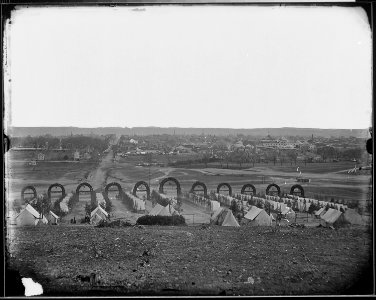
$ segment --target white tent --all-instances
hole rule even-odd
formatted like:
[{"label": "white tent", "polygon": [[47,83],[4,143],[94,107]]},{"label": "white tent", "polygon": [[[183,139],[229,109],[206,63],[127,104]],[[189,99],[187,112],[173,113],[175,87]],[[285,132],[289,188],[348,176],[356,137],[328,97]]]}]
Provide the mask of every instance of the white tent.
[{"label": "white tent", "polygon": [[214,213],[210,220],[210,223],[216,225],[225,226],[240,227],[231,210],[230,210],[226,208],[221,208],[214,212]]},{"label": "white tent", "polygon": [[48,222],[51,224],[57,224],[59,219],[61,218],[55,214],[51,210],[47,216]]},{"label": "white tent", "polygon": [[40,214],[29,204],[17,215],[16,220],[16,224],[22,226],[26,226],[37,225],[40,219]]},{"label": "white tent", "polygon": [[339,211],[335,209],[329,208],[327,212],[321,216],[322,221],[323,219],[324,224],[321,224],[327,227],[329,226],[333,226],[336,223],[344,220],[342,212]]},{"label": "white tent", "polygon": [[351,224],[358,225],[366,225],[366,223],[362,218],[362,216],[353,209],[347,209],[343,215],[345,221]]},{"label": "white tent", "polygon": [[38,220],[36,225],[45,225],[49,223],[49,222],[45,215],[44,214],[42,218],[41,216]]},{"label": "white tent", "polygon": [[144,211],[146,209],[145,206],[145,201],[137,197],[130,193],[126,192],[125,194],[130,198],[132,202],[132,206],[134,210],[139,211]]},{"label": "white tent", "polygon": [[260,226],[271,226],[272,224],[272,217],[265,212],[266,211],[255,206],[252,206],[250,210],[248,212],[244,217],[247,221],[247,225]]},{"label": "white tent", "polygon": [[221,204],[217,201],[210,201],[210,210],[214,212],[215,211],[218,209],[219,209],[220,205]]},{"label": "white tent", "polygon": [[325,212],[325,207],[320,208],[317,212],[316,210],[315,215],[317,217],[323,216],[321,215],[325,214],[326,210]]},{"label": "white tent", "polygon": [[290,207],[286,207],[281,213],[283,215],[289,220],[291,220],[295,218],[295,213]]},{"label": "white tent", "polygon": [[98,224],[100,220],[105,220],[108,218],[108,214],[99,204],[91,213],[90,223],[93,224]]},{"label": "white tent", "polygon": [[159,211],[164,208],[163,207],[163,206],[159,204],[156,204],[149,213],[149,215],[153,215],[154,216],[158,215]]},{"label": "white tent", "polygon": [[169,205],[168,205],[164,207],[158,212],[158,214],[156,215],[161,216],[172,216],[172,213],[170,212]]}]

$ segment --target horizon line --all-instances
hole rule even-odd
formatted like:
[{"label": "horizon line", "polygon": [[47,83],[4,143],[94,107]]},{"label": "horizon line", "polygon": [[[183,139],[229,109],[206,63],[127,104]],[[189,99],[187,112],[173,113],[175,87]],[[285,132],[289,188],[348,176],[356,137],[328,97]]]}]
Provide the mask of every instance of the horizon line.
[{"label": "horizon line", "polygon": [[168,126],[137,126],[131,127],[123,126],[99,126],[95,127],[75,126],[17,126],[9,125],[8,128],[81,128],[86,129],[109,128],[131,129],[136,128],[156,128],[167,129],[171,128],[188,129],[219,129],[242,130],[265,129],[305,129],[328,130],[368,130],[371,126],[364,128],[331,128],[309,127],[271,127],[262,127],[242,128],[220,127],[190,127]]}]

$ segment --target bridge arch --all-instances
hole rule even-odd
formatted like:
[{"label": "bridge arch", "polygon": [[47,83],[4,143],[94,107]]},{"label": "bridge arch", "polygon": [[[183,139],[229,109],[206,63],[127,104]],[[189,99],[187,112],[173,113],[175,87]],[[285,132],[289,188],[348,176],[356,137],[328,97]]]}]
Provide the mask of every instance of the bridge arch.
[{"label": "bridge arch", "polygon": [[144,181],[138,181],[135,185],[133,189],[133,195],[136,196],[137,196],[137,192],[139,187],[142,186],[146,187],[145,188],[145,190],[140,190],[142,191],[146,191],[147,195],[147,200],[150,200],[150,188],[148,184]]},{"label": "bridge arch", "polygon": [[[203,182],[197,181],[192,185],[190,192],[193,193],[195,193],[196,190],[196,192],[199,191],[203,191],[205,199],[207,196],[207,189],[206,185]],[[198,190],[197,191],[196,187],[202,187],[202,189]]]},{"label": "bridge arch", "polygon": [[77,197],[78,195],[78,201],[79,199],[80,191],[82,187],[87,186],[85,187],[89,187],[91,195],[93,191],[93,187],[89,184],[90,183],[84,182],[82,183],[81,183],[77,186],[76,191]]},{"label": "bridge arch", "polygon": [[64,186],[58,183],[53,183],[55,184],[50,185],[47,192],[48,198],[51,199],[51,194],[54,193],[59,193],[56,191],[52,191],[52,189],[56,187],[60,188],[62,196],[63,197],[67,196],[66,195]]},{"label": "bridge arch", "polygon": [[277,184],[271,183],[273,184],[269,184],[266,189],[266,195],[276,196],[275,195],[275,193],[270,194],[270,190],[273,186],[274,187],[277,189],[277,195],[280,196],[281,191],[279,186]]},{"label": "bridge arch", "polygon": [[168,177],[164,179],[160,182],[159,188],[159,192],[162,193],[164,193],[164,190],[163,190],[165,183],[170,182],[168,181],[173,182],[176,184],[177,190],[177,195],[179,196],[181,193],[181,187],[179,182],[176,178],[172,177]]},{"label": "bridge arch", "polygon": [[252,195],[255,195],[256,193],[256,189],[254,185],[250,184],[247,184],[243,185],[243,186],[241,190],[241,194],[247,194],[250,192],[246,190],[248,189],[246,188],[250,188],[253,190],[251,191]]},{"label": "bridge arch", "polygon": [[115,182],[110,182],[112,183],[107,184],[104,190],[104,194],[105,194],[107,198],[108,196],[108,192],[111,187],[116,186],[119,192],[119,194],[121,193],[122,189],[121,185],[119,183]]},{"label": "bridge arch", "polygon": [[[302,186],[298,184],[296,184],[292,186],[290,190],[290,194],[293,195],[299,196],[301,197],[305,197],[304,194],[304,190]],[[296,191],[297,190],[299,191]]]},{"label": "bridge arch", "polygon": [[232,195],[232,189],[230,185],[231,184],[225,183],[220,183],[217,187],[217,191],[218,195],[220,193],[220,189],[223,187],[227,187],[229,189],[224,191],[228,191],[230,196]]},{"label": "bridge arch", "polygon": [[[32,194],[35,196],[32,198],[36,198],[37,197],[37,193],[35,187],[30,185],[29,186],[25,186],[22,190],[21,193],[21,197],[22,201],[25,201],[25,194]],[[31,190],[33,192],[27,192],[27,190]]]}]

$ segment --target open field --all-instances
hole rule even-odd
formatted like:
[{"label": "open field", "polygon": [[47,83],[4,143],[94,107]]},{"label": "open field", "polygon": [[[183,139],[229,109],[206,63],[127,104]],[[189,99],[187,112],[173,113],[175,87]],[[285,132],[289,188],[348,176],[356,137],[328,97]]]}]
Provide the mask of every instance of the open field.
[{"label": "open field", "polygon": [[[177,178],[181,185],[183,191],[189,191],[193,183],[198,180],[204,182],[209,190],[216,190],[219,183],[226,182],[232,186],[233,192],[240,192],[242,186],[247,183],[255,185],[257,192],[264,193],[269,183],[275,183],[279,185],[283,193],[289,193],[291,186],[296,184],[297,166],[265,164],[245,169],[207,168],[180,168],[152,166],[148,167],[137,165],[139,157],[132,156],[122,159],[120,163],[113,163],[111,152],[103,158],[101,163],[79,162],[38,162],[38,166],[30,166],[24,162],[8,160],[7,175],[9,179],[7,187],[11,199],[15,200],[16,206],[19,205],[20,191],[25,185],[32,185],[36,187],[38,194],[47,191],[49,185],[56,182],[63,184],[68,192],[74,190],[79,183],[85,181],[91,183],[94,189],[102,189],[104,185],[110,182],[119,182],[125,190],[131,191],[137,181],[143,180],[150,184],[152,188],[158,189],[159,183],[163,178],[170,176]],[[344,201],[364,201],[368,192],[370,175],[350,175],[344,171],[353,167],[353,162],[339,162],[335,163],[314,163],[298,165],[303,176],[311,179],[311,183],[301,183],[307,197],[330,201],[332,199]],[[153,158],[158,161],[157,156]]]},{"label": "open field", "polygon": [[[169,176],[175,177],[180,183],[183,190],[188,191],[196,180],[204,182],[209,190],[216,190],[219,183],[226,182],[230,184],[234,192],[240,192],[242,186],[247,183],[252,183],[256,188],[257,192],[265,192],[267,186],[271,183],[279,184],[282,192],[289,193],[292,185],[297,184],[296,179],[296,168],[294,173],[289,169],[278,171],[269,169],[265,167],[257,167],[250,169],[238,170],[209,168],[197,169],[191,169],[150,166],[150,175],[151,187],[158,188],[159,181],[163,178]],[[311,179],[311,183],[300,183],[303,187],[307,196],[313,198],[316,194],[328,200],[332,198],[340,200],[355,201],[361,201],[365,199],[368,190],[370,175],[347,175],[334,172],[326,172],[318,173],[317,168],[315,173],[304,173],[306,177]],[[148,182],[149,167],[135,166],[129,163],[117,164],[116,169],[112,169],[109,173],[110,176],[121,179],[125,186],[131,189],[138,180],[143,180]],[[161,173],[165,175],[161,177]]]},{"label": "open field", "polygon": [[[199,226],[162,227],[158,226],[115,228],[97,228],[85,225],[69,226],[60,225],[28,228],[10,228],[11,234],[8,265],[13,270],[18,270],[20,276],[32,278],[43,286],[45,296],[72,295],[264,295],[308,295],[368,294],[372,293],[372,278],[369,272],[371,249],[371,235],[363,229],[357,228],[333,230],[322,228],[300,228],[282,227],[276,232],[274,228],[256,227],[244,227],[236,228],[213,226],[204,229]],[[94,286],[80,280],[79,277],[89,276],[93,272],[100,276],[101,280]],[[12,290],[10,283],[5,283],[9,292],[22,294],[22,289]]]}]

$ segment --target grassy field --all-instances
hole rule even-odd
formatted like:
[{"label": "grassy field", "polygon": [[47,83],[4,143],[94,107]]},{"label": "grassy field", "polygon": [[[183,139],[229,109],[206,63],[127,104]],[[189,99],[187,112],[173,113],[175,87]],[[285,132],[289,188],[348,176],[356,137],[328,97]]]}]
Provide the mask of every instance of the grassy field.
[{"label": "grassy field", "polygon": [[[255,185],[257,192],[264,193],[268,184],[273,183],[280,185],[282,192],[288,193],[292,185],[296,184],[296,171],[287,166],[270,169],[266,167],[257,167],[243,170],[221,169],[210,168],[194,169],[163,167],[142,167],[129,162],[114,164],[107,169],[107,182],[119,182],[126,190],[132,190],[137,181],[142,180],[149,182],[149,168],[151,188],[158,189],[159,183],[164,177],[171,176],[177,178],[181,184],[183,190],[188,191],[196,180],[204,182],[210,190],[216,190],[219,183],[226,182],[232,186],[233,192],[240,192],[242,186],[247,183]],[[10,178],[8,189],[15,194],[17,198],[22,188],[27,185],[34,185],[39,193],[46,191],[50,184],[57,182],[67,186],[68,191],[73,190],[80,182],[85,181],[89,173],[97,167],[96,163],[73,163],[63,162],[59,163],[45,162],[38,164],[35,169],[31,166],[19,163],[12,163],[7,170],[7,178]],[[304,172],[305,176],[311,178],[311,182],[301,184],[305,190],[306,196],[329,201],[332,198],[343,201],[361,201],[365,199],[367,194],[370,176],[362,175],[349,175],[333,172],[325,171],[324,166],[316,167],[313,173]]]},{"label": "grassy field", "polygon": [[[251,169],[239,170],[210,168],[194,169],[163,167],[158,167],[152,166],[150,169],[150,178],[151,186],[157,189],[161,178],[169,176],[175,177],[180,183],[183,190],[188,191],[196,180],[204,182],[209,190],[216,190],[219,183],[226,182],[232,186],[233,192],[240,192],[242,186],[247,183],[252,183],[256,188],[257,192],[265,193],[266,187],[271,183],[279,184],[283,193],[289,193],[292,185],[297,184],[296,179],[296,168],[292,171],[290,167],[280,168],[276,170],[265,167],[256,167]],[[317,197],[321,199],[330,201],[332,199],[344,201],[361,201],[365,199],[367,194],[370,176],[364,175],[359,176],[355,175],[351,176],[335,172],[325,171],[324,164],[314,170],[314,173],[305,172],[306,176],[311,179],[311,183],[300,183],[303,187],[307,196],[312,198]],[[110,171],[109,175],[122,180],[121,181],[127,188],[131,189],[137,180],[149,181],[149,167],[134,166],[130,163],[122,163]],[[334,170],[342,169],[345,166],[343,166]]]},{"label": "grassy field", "polygon": [[[43,286],[45,296],[136,295],[319,295],[368,294],[372,293],[372,278],[370,273],[371,235],[364,229],[354,227],[335,230],[323,228],[300,228],[282,227],[278,230],[268,227],[243,227],[237,228],[213,226],[205,228],[199,226],[167,227],[160,226],[115,228],[97,228],[83,225],[69,226],[60,225],[28,228],[10,228],[11,237],[7,265],[18,276],[32,278]],[[8,295],[22,295],[23,288],[14,289],[17,282],[11,277],[6,284]],[[100,281],[93,285],[83,279],[93,273],[100,276]]]}]

